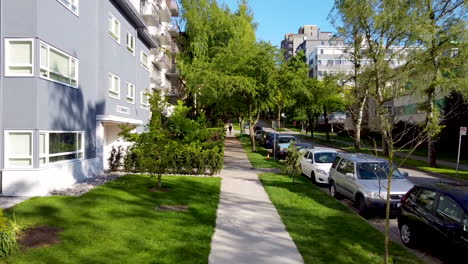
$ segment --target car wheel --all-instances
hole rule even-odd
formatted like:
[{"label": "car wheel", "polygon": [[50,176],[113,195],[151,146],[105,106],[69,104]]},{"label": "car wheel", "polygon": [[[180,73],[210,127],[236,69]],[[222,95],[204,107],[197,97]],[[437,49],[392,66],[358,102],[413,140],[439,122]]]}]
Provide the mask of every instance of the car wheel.
[{"label": "car wheel", "polygon": [[414,247],[416,244],[416,234],[414,229],[409,225],[405,223],[403,223],[400,227],[400,237],[402,241],[406,246],[410,247]]},{"label": "car wheel", "polygon": [[362,217],[367,218],[369,218],[369,210],[366,203],[364,198],[363,197],[359,195],[356,200],[356,203],[358,207],[359,213]]},{"label": "car wheel", "polygon": [[342,197],[339,193],[336,188],[336,186],[334,182],[332,182],[329,187],[329,192],[331,196],[338,200],[340,200]]},{"label": "car wheel", "polygon": [[[317,183],[314,171],[311,171],[310,176],[311,180],[314,184],[318,184]],[[336,193],[336,188],[335,191]]]}]

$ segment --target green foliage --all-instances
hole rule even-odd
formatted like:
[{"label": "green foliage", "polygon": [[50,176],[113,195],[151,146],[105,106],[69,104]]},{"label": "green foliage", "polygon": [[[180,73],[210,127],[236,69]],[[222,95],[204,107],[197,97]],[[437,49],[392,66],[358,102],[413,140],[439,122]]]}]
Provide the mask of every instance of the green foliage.
[{"label": "green foliage", "polygon": [[108,161],[109,171],[114,172],[118,171],[122,166],[122,159],[124,154],[123,152],[123,148],[122,146],[118,146],[117,148],[114,146],[113,146],[109,156]]},{"label": "green foliage", "polygon": [[0,258],[1,258],[7,257],[16,251],[18,247],[16,240],[17,234],[16,230],[13,227],[11,222],[5,215],[4,217],[3,211],[4,210],[0,209]]},{"label": "green foliage", "polygon": [[285,165],[284,170],[285,172],[293,177],[293,183],[295,180],[295,176],[300,175],[302,171],[300,162],[301,158],[301,154],[297,149],[295,146],[291,145],[288,149],[288,155],[286,159],[285,160]]}]

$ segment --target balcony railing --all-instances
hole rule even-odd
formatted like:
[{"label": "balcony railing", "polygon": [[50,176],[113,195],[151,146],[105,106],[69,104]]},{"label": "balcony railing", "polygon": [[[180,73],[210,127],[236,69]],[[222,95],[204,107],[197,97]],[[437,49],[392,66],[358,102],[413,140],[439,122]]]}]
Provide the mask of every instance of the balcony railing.
[{"label": "balcony railing", "polygon": [[171,36],[172,37],[177,37],[179,34],[179,30],[180,32],[178,25],[174,22],[173,21],[169,24],[168,29],[169,33]]},{"label": "balcony railing", "polygon": [[153,26],[159,25],[160,21],[159,15],[154,5],[149,3],[145,1],[140,3],[140,12],[143,17],[148,24],[148,25]]},{"label": "balcony railing", "polygon": [[174,17],[178,17],[179,15],[179,8],[178,4],[176,0],[166,0],[166,5],[168,6],[172,16]]}]

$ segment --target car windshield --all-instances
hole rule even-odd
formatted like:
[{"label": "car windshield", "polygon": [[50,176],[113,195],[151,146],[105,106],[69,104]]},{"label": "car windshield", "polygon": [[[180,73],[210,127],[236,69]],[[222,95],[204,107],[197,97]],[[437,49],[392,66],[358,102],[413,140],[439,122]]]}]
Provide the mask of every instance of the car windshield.
[{"label": "car windshield", "polygon": [[295,138],[279,138],[278,141],[280,144],[285,143],[291,143],[295,142]]},{"label": "car windshield", "polygon": [[[357,168],[358,178],[363,179],[385,179],[388,177],[389,171],[389,163],[387,162],[367,162],[365,163],[357,163],[356,168]],[[398,169],[394,169],[393,171],[392,178],[395,179],[401,179],[405,178],[403,176]]]},{"label": "car windshield", "polygon": [[334,160],[336,156],[336,153],[332,152],[320,152],[314,154],[314,159],[316,163],[333,163]]}]

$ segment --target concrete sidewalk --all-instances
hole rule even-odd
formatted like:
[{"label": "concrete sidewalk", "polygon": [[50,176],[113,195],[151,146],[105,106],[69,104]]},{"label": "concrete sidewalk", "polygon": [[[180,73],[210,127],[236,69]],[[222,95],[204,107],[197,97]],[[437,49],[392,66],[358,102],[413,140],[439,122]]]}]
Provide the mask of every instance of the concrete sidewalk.
[{"label": "concrete sidewalk", "polygon": [[[302,258],[289,234],[286,230],[276,209],[273,205],[259,180],[255,170],[251,166],[245,151],[238,140],[232,136],[228,136],[226,143],[224,168],[221,173],[222,181],[220,203],[218,207],[216,229],[212,241],[209,263],[213,264],[236,263],[285,263],[303,263]],[[238,131],[233,131],[233,135]]]}]

